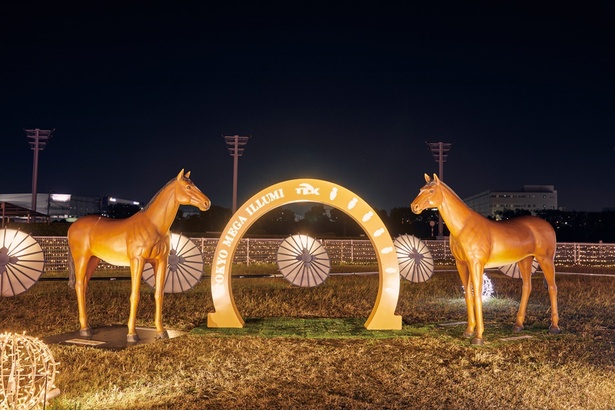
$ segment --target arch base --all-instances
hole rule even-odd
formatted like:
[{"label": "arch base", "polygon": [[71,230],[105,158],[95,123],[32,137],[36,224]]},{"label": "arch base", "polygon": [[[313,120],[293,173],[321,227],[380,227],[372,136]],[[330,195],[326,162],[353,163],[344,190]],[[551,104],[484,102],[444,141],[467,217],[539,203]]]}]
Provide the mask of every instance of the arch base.
[{"label": "arch base", "polygon": [[233,313],[229,312],[226,313],[222,312],[214,312],[212,313],[208,313],[207,320],[207,326],[210,328],[243,328],[244,324],[245,324],[244,320]]},{"label": "arch base", "polygon": [[378,318],[368,319],[364,325],[366,329],[371,330],[402,330],[402,317],[399,315],[393,315],[391,316],[382,316]]}]

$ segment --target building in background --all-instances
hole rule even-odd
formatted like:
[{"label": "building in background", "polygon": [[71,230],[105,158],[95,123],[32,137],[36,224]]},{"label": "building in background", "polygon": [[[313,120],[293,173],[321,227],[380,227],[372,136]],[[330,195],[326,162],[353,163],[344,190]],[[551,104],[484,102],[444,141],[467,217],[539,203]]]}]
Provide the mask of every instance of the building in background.
[{"label": "building in background", "polygon": [[524,185],[522,189],[517,191],[486,191],[464,199],[464,201],[468,206],[482,215],[488,217],[494,217],[497,212],[502,212],[506,210],[514,211],[518,209],[531,211],[534,215],[536,211],[545,210],[558,210],[557,193],[553,185]]},{"label": "building in background", "polygon": [[[90,214],[97,214],[107,216],[111,214],[111,210],[115,207],[121,206],[132,207],[141,207],[140,203],[136,201],[121,199],[109,196],[82,196],[67,194],[38,194],[37,195],[37,216],[48,216],[48,221],[64,221],[73,222],[78,218]],[[0,203],[6,203],[27,209],[31,209],[32,193],[22,193],[20,194],[0,194]],[[25,220],[27,217],[13,217],[16,221]]]}]

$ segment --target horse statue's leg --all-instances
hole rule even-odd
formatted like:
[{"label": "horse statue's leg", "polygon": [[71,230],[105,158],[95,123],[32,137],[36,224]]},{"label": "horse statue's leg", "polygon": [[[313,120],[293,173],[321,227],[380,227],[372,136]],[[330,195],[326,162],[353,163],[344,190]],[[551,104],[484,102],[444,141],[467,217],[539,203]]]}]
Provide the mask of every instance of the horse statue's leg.
[{"label": "horse statue's leg", "polygon": [[139,341],[139,337],[136,331],[136,319],[140,296],[140,292],[141,278],[145,262],[143,258],[135,257],[130,260],[131,278],[130,310],[128,326],[127,342],[135,342]]},{"label": "horse statue's leg", "polygon": [[555,268],[553,259],[546,257],[536,257],[543,271],[546,282],[547,282],[551,307],[551,324],[548,331],[553,334],[559,334],[561,331],[558,325],[559,320],[557,300],[557,287],[555,281]]},{"label": "horse statue's leg", "polygon": [[476,319],[474,311],[474,298],[471,292],[469,292],[470,288],[469,274],[469,270],[467,265],[464,261],[456,260],[456,266],[464,289],[466,305],[468,317],[468,323],[463,335],[466,338],[472,337],[474,334],[476,323]]},{"label": "horse statue's leg", "polygon": [[167,267],[167,261],[168,257],[159,260],[154,269],[156,274],[155,281],[155,302],[156,306],[155,315],[155,325],[157,330],[156,339],[164,339],[169,338],[168,333],[163,325],[162,318],[162,314],[165,282]]},{"label": "horse statue's leg", "polygon": [[484,326],[482,304],[482,295],[483,283],[484,265],[478,261],[472,261],[469,263],[470,273],[470,277],[473,290],[474,308],[474,312],[476,319],[475,337],[470,342],[475,345],[483,345],[484,343],[483,338]]},{"label": "horse statue's leg", "polygon": [[517,262],[522,278],[522,294],[519,308],[515,324],[513,328],[513,332],[521,332],[524,328],[524,321],[525,319],[527,306],[532,287],[531,281],[533,256],[529,256]]},{"label": "horse statue's leg", "polygon": [[86,302],[87,285],[100,260],[96,257],[92,256],[74,258],[75,282],[75,288],[78,304],[80,328],[80,337],[91,338],[92,334],[90,325],[88,324]]}]

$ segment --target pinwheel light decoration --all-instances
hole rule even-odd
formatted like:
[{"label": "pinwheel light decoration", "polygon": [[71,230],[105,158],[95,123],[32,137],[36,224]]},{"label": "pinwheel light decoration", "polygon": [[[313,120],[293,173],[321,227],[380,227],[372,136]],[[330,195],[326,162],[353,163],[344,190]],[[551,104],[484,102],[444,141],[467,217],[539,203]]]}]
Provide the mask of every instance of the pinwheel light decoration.
[{"label": "pinwheel light decoration", "polygon": [[[517,263],[511,264],[499,267],[500,271],[507,276],[512,278],[519,279],[521,278],[521,273]],[[531,276],[535,273],[539,266],[538,261],[534,258],[532,262],[531,271]]]},{"label": "pinwheel light decoration", "polygon": [[0,229],[0,290],[3,297],[15,296],[26,291],[37,282],[43,272],[44,266],[44,254],[40,245],[34,238],[27,234],[18,230],[10,229]]},{"label": "pinwheel light decoration", "polygon": [[[171,248],[168,258],[167,273],[165,278],[164,293],[179,293],[184,292],[192,288],[199,283],[202,277],[204,264],[201,251],[191,239],[181,234],[171,233],[171,238],[170,242]],[[151,264],[146,264],[146,268],[143,271],[142,278],[150,287],[155,288],[155,274]]]},{"label": "pinwheel light decoration", "polygon": [[433,258],[427,246],[418,238],[412,235],[401,235],[394,240],[394,245],[396,249],[400,272],[400,275],[407,280],[417,283],[429,280],[433,274],[434,270],[434,265]]},{"label": "pinwheel light decoration", "polygon": [[285,239],[278,248],[277,259],[278,266],[285,279],[295,285],[303,287],[313,287],[321,284],[327,279],[330,271],[330,261],[327,252],[320,242],[306,235],[299,234],[291,236]]}]

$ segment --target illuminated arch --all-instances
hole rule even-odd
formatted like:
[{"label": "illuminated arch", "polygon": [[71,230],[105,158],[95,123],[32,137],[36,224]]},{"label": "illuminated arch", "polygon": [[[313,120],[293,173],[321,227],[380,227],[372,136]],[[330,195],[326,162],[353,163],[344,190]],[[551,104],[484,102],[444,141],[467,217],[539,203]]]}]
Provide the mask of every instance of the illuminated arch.
[{"label": "illuminated arch", "polygon": [[245,324],[236,307],[231,290],[231,268],[236,249],[241,239],[248,229],[256,220],[269,211],[285,204],[301,202],[315,202],[332,206],[348,214],[361,226],[368,236],[376,252],[379,269],[379,288],[376,302],[365,324],[366,328],[372,330],[401,330],[401,316],[395,314],[399,293],[400,283],[399,268],[396,251],[390,235],[377,213],[357,195],[341,186],[327,181],[312,179],[295,179],[275,184],[257,193],[238,209],[222,232],[215,251],[211,269],[211,289],[215,312],[209,313],[207,325],[214,328],[241,328]]}]

